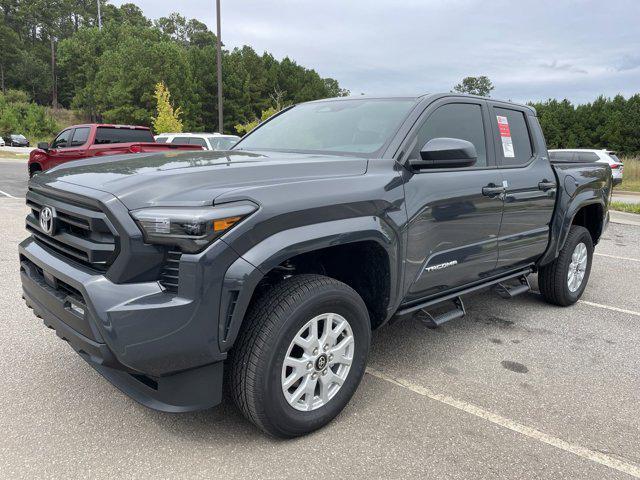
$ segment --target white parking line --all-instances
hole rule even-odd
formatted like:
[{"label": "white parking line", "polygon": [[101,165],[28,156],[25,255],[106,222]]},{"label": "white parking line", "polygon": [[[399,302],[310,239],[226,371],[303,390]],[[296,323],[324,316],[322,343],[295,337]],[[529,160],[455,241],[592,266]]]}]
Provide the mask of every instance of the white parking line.
[{"label": "white parking line", "polygon": [[393,377],[372,368],[367,368],[367,373],[375,377],[452,407],[483,419],[495,424],[557,448],[602,465],[630,475],[636,478],[640,478],[640,466],[627,463],[610,456],[576,444],[571,443],[509,419],[462,400],[443,394],[436,393],[427,388],[402,378]]},{"label": "white parking line", "polygon": [[624,313],[636,316],[640,316],[640,312],[633,311],[611,306],[583,300],[578,300],[578,302],[583,304],[613,311]]},{"label": "white parking line", "polygon": [[12,195],[1,190],[0,189],[0,194],[1,194],[9,198],[17,199],[17,197],[13,196]]},{"label": "white parking line", "polygon": [[640,262],[640,259],[633,258],[627,257],[623,257],[605,254],[598,253],[594,253],[595,256],[599,256],[604,257],[616,259],[629,261]]}]

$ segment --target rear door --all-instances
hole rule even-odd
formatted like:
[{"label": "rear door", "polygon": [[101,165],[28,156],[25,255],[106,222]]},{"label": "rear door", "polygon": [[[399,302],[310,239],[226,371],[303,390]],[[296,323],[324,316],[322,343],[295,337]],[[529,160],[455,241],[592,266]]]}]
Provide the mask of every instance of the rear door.
[{"label": "rear door", "polygon": [[409,221],[408,226],[405,283],[408,292],[405,298],[408,302],[431,296],[450,289],[482,280],[494,272],[498,256],[497,241],[502,215],[502,196],[498,191],[503,180],[495,162],[491,129],[486,102],[482,100],[453,97],[445,97],[431,104],[425,111],[410,134],[405,148],[409,153],[404,159],[419,158],[420,151],[427,141],[441,137],[465,139],[474,144],[478,155],[476,165],[468,168],[448,168],[428,169],[409,174],[405,184],[406,205]]},{"label": "rear door", "polygon": [[504,198],[504,210],[499,237],[498,270],[508,270],[534,262],[545,252],[549,239],[549,227],[553,213],[557,188],[556,179],[549,160],[545,144],[537,118],[528,108],[488,101],[496,155],[506,187]]}]

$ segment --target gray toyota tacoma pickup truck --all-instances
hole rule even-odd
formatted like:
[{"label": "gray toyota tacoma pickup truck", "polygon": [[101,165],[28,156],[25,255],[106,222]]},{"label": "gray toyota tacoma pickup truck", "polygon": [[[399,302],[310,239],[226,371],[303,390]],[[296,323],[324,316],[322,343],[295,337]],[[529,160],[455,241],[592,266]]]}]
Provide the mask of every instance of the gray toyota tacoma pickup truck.
[{"label": "gray toyota tacoma pickup truck", "polygon": [[227,152],[196,151],[142,154],[72,162],[33,177],[26,198],[30,210],[25,223],[30,236],[18,246],[25,302],[93,367],[118,388],[146,406],[171,413],[208,408],[222,402],[223,382],[240,410],[262,430],[278,437],[293,437],[318,429],[332,420],[349,402],[365,371],[372,330],[415,314],[431,328],[464,315],[463,295],[489,286],[506,298],[529,291],[528,274],[537,273],[541,295],[552,304],[566,306],[578,301],[588,282],[594,248],[606,226],[612,186],[608,164],[551,163],[535,110],[527,106],[468,96],[443,94],[412,97],[327,99],[294,106],[267,120]]}]

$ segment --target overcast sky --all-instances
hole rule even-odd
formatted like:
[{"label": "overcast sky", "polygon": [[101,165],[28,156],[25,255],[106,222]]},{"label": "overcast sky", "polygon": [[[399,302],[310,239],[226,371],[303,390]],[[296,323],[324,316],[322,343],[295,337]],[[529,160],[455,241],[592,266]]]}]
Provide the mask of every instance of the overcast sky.
[{"label": "overcast sky", "polygon": [[[222,0],[222,37],[227,49],[248,44],[260,53],[268,51],[278,58],[289,57],[324,76],[332,77],[354,94],[417,93],[448,91],[466,75],[488,75],[496,87],[492,97],[521,101],[566,98],[579,103],[593,100],[600,94],[611,96],[620,93],[626,96],[640,92],[640,0],[300,0]],[[149,18],[157,18],[176,11],[189,18],[196,18],[215,29],[215,0],[133,0]],[[113,0],[116,5],[126,2]]]}]

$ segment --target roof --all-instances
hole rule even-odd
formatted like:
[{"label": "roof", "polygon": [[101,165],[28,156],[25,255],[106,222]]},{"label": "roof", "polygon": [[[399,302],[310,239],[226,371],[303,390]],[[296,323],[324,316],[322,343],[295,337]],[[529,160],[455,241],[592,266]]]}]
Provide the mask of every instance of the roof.
[{"label": "roof", "polygon": [[440,93],[429,93],[410,95],[367,95],[339,97],[315,100],[302,103],[319,103],[329,101],[333,101],[364,100],[368,99],[377,100],[389,99],[408,100],[413,100],[418,101],[428,99],[430,98],[434,100],[443,97],[452,97],[473,98],[481,100],[488,100],[507,105],[517,106],[521,108],[525,108],[537,115],[535,108],[529,105],[503,100],[493,98],[474,95],[450,92],[442,92]]},{"label": "roof", "polygon": [[204,132],[178,132],[180,133],[172,132],[164,132],[156,136],[183,136],[187,137],[192,136],[204,137],[202,136],[225,137],[237,137],[236,135],[230,134],[221,134],[217,132],[212,133]]},{"label": "roof", "polygon": [[90,127],[99,127],[116,128],[129,129],[146,130],[150,130],[150,128],[145,126],[129,125],[112,124],[90,123],[74,125],[66,128]]},{"label": "roof", "polygon": [[548,149],[549,152],[591,152],[595,153],[600,152],[611,152],[605,149],[596,149],[574,148],[569,148],[567,149]]}]

